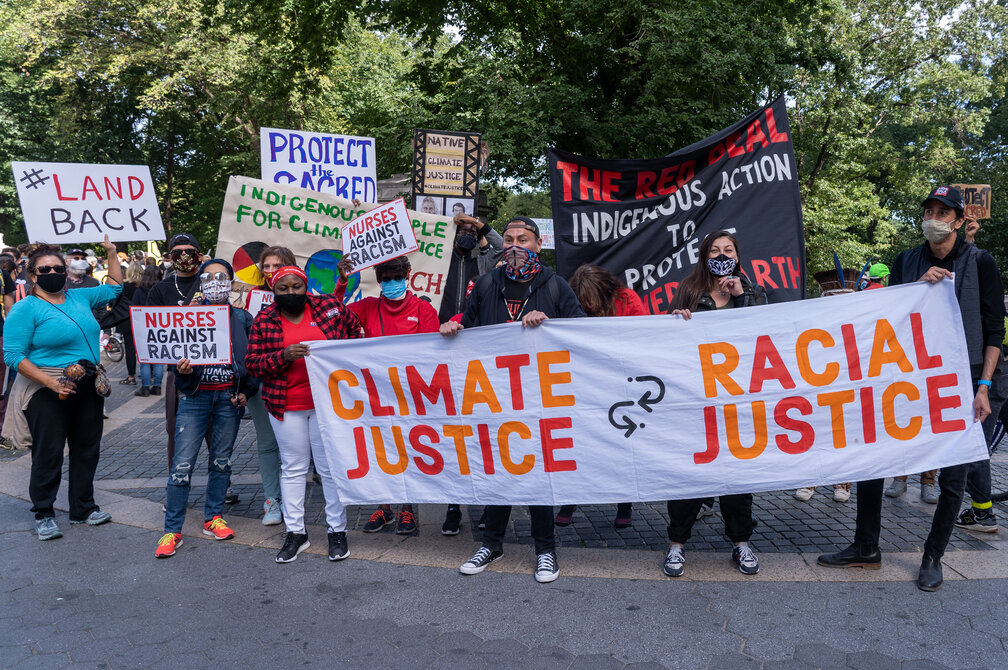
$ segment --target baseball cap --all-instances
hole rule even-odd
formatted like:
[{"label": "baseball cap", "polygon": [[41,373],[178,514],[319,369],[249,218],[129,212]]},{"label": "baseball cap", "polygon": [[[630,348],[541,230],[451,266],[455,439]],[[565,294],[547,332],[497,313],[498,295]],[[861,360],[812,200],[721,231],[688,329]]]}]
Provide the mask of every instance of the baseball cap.
[{"label": "baseball cap", "polygon": [[196,248],[197,252],[200,250],[199,243],[193,235],[186,233],[180,233],[171,238],[168,244],[168,249],[169,251],[175,247],[181,245],[190,245]]},{"label": "baseball cap", "polygon": [[962,194],[957,188],[949,186],[937,186],[932,191],[928,197],[923,201],[922,205],[929,200],[936,200],[956,210],[961,215],[964,210],[964,206]]},{"label": "baseball cap", "polygon": [[520,228],[532,231],[538,240],[541,237],[538,225],[530,218],[522,216],[516,216],[509,221],[505,227],[505,230],[515,228]]},{"label": "baseball cap", "polygon": [[86,255],[85,251],[83,249],[79,248],[73,248],[66,252],[67,256],[75,254]]},{"label": "baseball cap", "polygon": [[890,273],[888,266],[883,263],[876,263],[871,265],[868,271],[868,276],[874,278],[883,278],[889,275]]}]

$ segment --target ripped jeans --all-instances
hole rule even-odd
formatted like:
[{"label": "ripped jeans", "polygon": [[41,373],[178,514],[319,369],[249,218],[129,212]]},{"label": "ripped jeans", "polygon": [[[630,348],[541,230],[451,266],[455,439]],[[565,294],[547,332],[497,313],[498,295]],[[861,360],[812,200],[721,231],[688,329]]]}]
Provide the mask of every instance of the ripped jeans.
[{"label": "ripped jeans", "polygon": [[244,408],[238,409],[232,404],[230,390],[200,390],[195,395],[179,396],[175,432],[175,450],[167,486],[165,525],[165,533],[180,533],[183,525],[195,462],[211,418],[213,423],[209,443],[209,460],[204,512],[204,520],[208,521],[222,512],[231,472],[231,456]]}]

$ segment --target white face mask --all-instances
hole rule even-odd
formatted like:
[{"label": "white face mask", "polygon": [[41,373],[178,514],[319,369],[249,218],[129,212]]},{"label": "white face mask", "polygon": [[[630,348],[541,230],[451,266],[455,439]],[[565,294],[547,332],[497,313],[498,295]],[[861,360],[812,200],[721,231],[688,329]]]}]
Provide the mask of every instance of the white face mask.
[{"label": "white face mask", "polygon": [[74,259],[69,264],[69,269],[71,273],[78,276],[84,274],[89,269],[90,265],[86,260],[80,259]]},{"label": "white face mask", "polygon": [[952,232],[952,222],[947,222],[932,218],[923,220],[922,225],[922,230],[925,237],[929,242],[935,243],[939,243],[945,240]]}]

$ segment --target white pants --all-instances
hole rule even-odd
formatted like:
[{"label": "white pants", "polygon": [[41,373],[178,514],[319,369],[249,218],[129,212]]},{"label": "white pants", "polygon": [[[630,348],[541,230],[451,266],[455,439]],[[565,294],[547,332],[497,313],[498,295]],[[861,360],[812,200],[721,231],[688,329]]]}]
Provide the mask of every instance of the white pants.
[{"label": "white pants", "polygon": [[337,486],[328,465],[323,445],[315,410],[301,411],[286,411],[282,421],[270,414],[270,421],[278,444],[281,462],[280,486],[283,516],[287,532],[305,533],[304,513],[306,482],[311,457],[314,458],[315,468],[321,479],[325,503],[325,513],[328,525],[332,531],[344,531],[346,527],[346,511],[339,498]]}]

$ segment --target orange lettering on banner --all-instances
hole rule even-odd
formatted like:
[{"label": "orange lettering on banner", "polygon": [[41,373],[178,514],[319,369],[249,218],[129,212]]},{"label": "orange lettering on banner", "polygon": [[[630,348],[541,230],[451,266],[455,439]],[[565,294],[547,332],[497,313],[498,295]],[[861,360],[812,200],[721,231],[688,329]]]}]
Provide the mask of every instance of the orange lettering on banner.
[{"label": "orange lettering on banner", "polygon": [[555,430],[572,428],[572,420],[568,417],[554,418],[541,419],[539,423],[541,444],[544,462],[544,468],[547,473],[553,472],[574,471],[578,468],[575,460],[557,460],[554,455],[554,451],[561,449],[573,449],[573,439],[569,437],[555,437],[552,432]]},{"label": "orange lettering on banner", "polygon": [[552,386],[571,383],[571,375],[570,371],[556,372],[551,372],[550,366],[570,362],[570,351],[563,350],[561,351],[540,352],[536,354],[542,403],[543,408],[548,408],[572,406],[576,403],[573,395],[554,395]]},{"label": "orange lettering on banner", "polygon": [[774,421],[783,429],[797,432],[800,438],[790,441],[786,435],[778,435],[774,438],[778,448],[785,453],[794,455],[803,453],[809,450],[814,442],[814,430],[809,423],[791,417],[786,413],[792,409],[797,409],[800,415],[807,416],[814,412],[810,401],[803,397],[793,396],[782,399],[774,408]]},{"label": "orange lettering on banner", "polygon": [[916,386],[908,382],[898,381],[888,386],[883,393],[882,402],[883,425],[886,431],[892,438],[902,440],[911,440],[919,434],[923,422],[921,416],[912,416],[907,426],[899,426],[896,422],[895,400],[898,395],[905,395],[911,402],[919,400],[920,394]]},{"label": "orange lettering on banner", "polygon": [[808,349],[812,342],[818,342],[825,348],[829,348],[835,345],[834,339],[827,331],[819,329],[811,329],[802,332],[796,340],[796,353],[799,373],[803,380],[814,386],[827,386],[831,384],[838,378],[840,370],[839,362],[829,362],[822,373],[818,373],[812,370]]},{"label": "orange lettering on banner", "polygon": [[942,418],[943,410],[961,407],[962,401],[959,395],[944,397],[940,395],[939,391],[944,388],[955,387],[958,383],[957,375],[952,373],[930,377],[926,381],[927,392],[929,403],[929,416],[932,433],[958,432],[966,429],[966,423],[961,419],[947,421]]},{"label": "orange lettering on banner", "polygon": [[461,415],[472,414],[474,404],[486,404],[492,413],[500,413],[502,409],[483,366],[479,360],[471,360],[468,365],[463,393]]},{"label": "orange lettering on banner", "polygon": [[886,319],[879,319],[876,323],[874,338],[870,356],[868,376],[873,377],[880,376],[883,365],[895,363],[903,373],[913,372],[913,367],[906,355],[903,348],[899,342],[892,326]]},{"label": "orange lettering on banner", "polygon": [[768,442],[767,431],[766,410],[764,401],[755,401],[750,404],[752,409],[754,432],[754,441],[752,446],[746,447],[741,444],[737,405],[733,404],[725,405],[723,409],[724,413],[727,443],[730,451],[736,458],[746,460],[755,458],[763,453]]},{"label": "orange lettering on banner", "polygon": [[404,393],[397,368],[391,366],[388,370],[389,378],[393,388],[393,391],[396,397],[400,416],[405,416],[409,414],[405,393]]},{"label": "orange lettering on banner", "polygon": [[466,437],[472,436],[473,432],[472,428],[467,425],[444,425],[441,430],[445,436],[453,439],[459,467],[459,471],[461,475],[470,475],[470,470],[466,449],[465,442]]},{"label": "orange lettering on banner", "polygon": [[401,427],[394,424],[391,428],[398,457],[394,465],[389,461],[380,427],[371,426],[371,433],[375,448],[376,460],[381,470],[387,475],[398,475],[404,472],[408,466],[409,460],[407,455]]},{"label": "orange lettering on banner", "polygon": [[856,393],[852,390],[846,390],[817,394],[817,404],[822,407],[829,407],[831,414],[831,424],[834,448],[844,448],[846,444],[846,438],[843,405],[854,402]]},{"label": "orange lettering on banner", "polygon": [[757,393],[761,392],[765,381],[773,379],[778,381],[784,389],[793,389],[796,385],[785,365],[780,355],[769,336],[762,335],[757,338],[754,356],[749,391],[751,393]]},{"label": "orange lettering on banner", "polygon": [[[729,375],[737,368],[739,361],[738,349],[726,342],[699,344],[698,349],[704,382],[705,396],[709,398],[716,397],[717,393],[716,383],[720,383],[730,395],[743,395],[743,390]],[[720,363],[714,363],[713,358],[715,354],[723,356],[725,360]]]},{"label": "orange lettering on banner", "polygon": [[354,420],[360,418],[363,414],[363,402],[359,400],[353,402],[352,406],[348,408],[342,402],[339,387],[339,382],[345,382],[349,388],[355,387],[360,385],[355,375],[346,370],[338,370],[331,373],[328,380],[328,385],[332,404],[334,411],[339,418],[346,420]]},{"label": "orange lettering on banner", "polygon": [[[420,454],[413,459],[418,469],[424,474],[433,476],[442,472],[444,467],[444,460],[440,452],[431,446],[420,442],[421,437],[426,438],[432,445],[440,442],[440,437],[434,429],[425,425],[417,425],[410,430],[409,439],[411,447]],[[429,464],[420,457],[425,455],[432,460]]]},{"label": "orange lettering on banner", "polygon": [[515,421],[502,423],[497,433],[497,442],[502,464],[506,471],[513,475],[525,475],[533,469],[536,457],[532,454],[526,454],[520,462],[515,462],[512,458],[510,450],[510,435],[514,434],[523,439],[531,439],[531,432],[525,424]]}]

